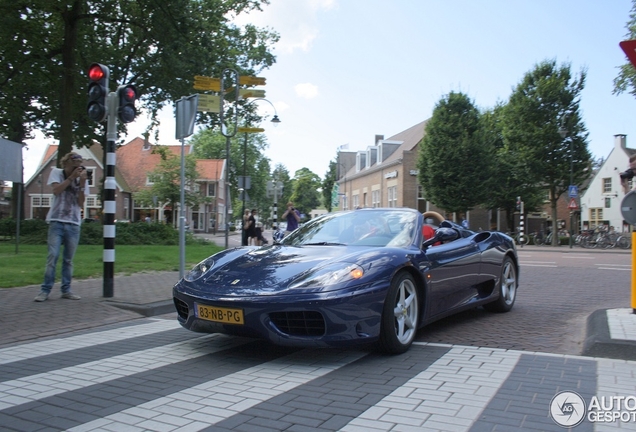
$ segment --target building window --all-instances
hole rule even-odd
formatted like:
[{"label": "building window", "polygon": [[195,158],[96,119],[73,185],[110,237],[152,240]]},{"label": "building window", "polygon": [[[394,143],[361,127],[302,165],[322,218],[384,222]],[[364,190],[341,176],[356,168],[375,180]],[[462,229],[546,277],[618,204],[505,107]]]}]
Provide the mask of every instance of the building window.
[{"label": "building window", "polygon": [[31,197],[32,203],[32,207],[49,207],[50,205],[50,196],[44,196],[36,195],[38,196],[33,196]]},{"label": "building window", "polygon": [[424,200],[424,189],[419,183],[417,186],[417,194],[418,200]]},{"label": "building window", "polygon": [[397,207],[397,186],[387,187],[387,199],[388,207]]},{"label": "building window", "polygon": [[150,177],[152,176],[147,176],[146,181],[146,185],[148,185],[149,186],[154,184],[154,179]]},{"label": "building window", "polygon": [[88,186],[93,187],[95,186],[96,182],[95,176],[96,172],[95,168],[89,167],[87,169],[86,167],[87,175],[87,180]]},{"label": "building window", "polygon": [[216,195],[216,183],[208,183],[208,193],[207,195],[211,197],[215,197]]},{"label": "building window", "polygon": [[612,179],[610,178],[603,178],[603,188],[602,193],[611,193],[612,191]]},{"label": "building window", "polygon": [[354,195],[353,198],[353,208],[358,208],[359,206],[359,195]]},{"label": "building window", "polygon": [[589,211],[589,218],[590,226],[592,227],[596,227],[600,225],[603,220],[603,209],[601,208],[590,208]]},{"label": "building window", "polygon": [[606,197],[605,200],[605,208],[610,208],[611,206],[611,199],[610,197]]},{"label": "building window", "polygon": [[372,193],[372,202],[371,204],[373,208],[376,208],[381,206],[380,201],[380,190],[373,190]]}]

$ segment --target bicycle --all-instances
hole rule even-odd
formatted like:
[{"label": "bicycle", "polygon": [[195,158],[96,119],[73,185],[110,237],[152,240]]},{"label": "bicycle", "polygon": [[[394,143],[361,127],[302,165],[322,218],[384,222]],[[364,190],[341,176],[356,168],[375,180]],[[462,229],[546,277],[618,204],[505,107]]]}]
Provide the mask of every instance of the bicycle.
[{"label": "bicycle", "polygon": [[533,237],[533,245],[539,245],[537,246],[550,244],[552,236],[550,231],[547,236],[545,236],[542,230],[541,232],[535,233]]},{"label": "bicycle", "polygon": [[[507,232],[509,233],[505,233],[512,238],[515,242],[515,244],[519,245],[524,246],[529,244],[530,238],[528,234],[524,233],[522,238],[521,233],[517,232]],[[523,241],[520,241],[521,237]]]}]

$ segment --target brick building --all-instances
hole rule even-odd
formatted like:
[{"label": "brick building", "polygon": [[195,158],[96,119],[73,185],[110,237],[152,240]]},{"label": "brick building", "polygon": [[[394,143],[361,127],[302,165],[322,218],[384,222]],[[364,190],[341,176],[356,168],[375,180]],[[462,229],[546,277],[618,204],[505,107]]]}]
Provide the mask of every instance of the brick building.
[{"label": "brick building", "polygon": [[[142,206],[134,200],[134,193],[151,186],[151,182],[147,175],[159,165],[161,155],[151,152],[155,146],[141,138],[136,138],[116,149],[116,165],[115,170],[116,192],[115,196],[116,206],[115,219],[119,221],[142,221],[149,216],[153,222],[174,222],[173,209],[165,203],[158,202],[151,207]],[[197,171],[199,175],[196,181],[196,187],[199,193],[209,198],[209,204],[186,209],[186,219],[192,229],[209,233],[223,224],[225,209],[224,178],[225,160],[207,160],[197,160]],[[53,198],[52,189],[47,184],[51,168],[56,167],[58,145],[49,145],[46,150],[36,172],[25,184],[25,218],[45,219]],[[104,173],[104,156],[101,144],[94,144],[92,147],[73,150],[84,157],[84,165],[92,174],[92,179],[89,183],[90,193],[85,202],[84,211],[85,219],[100,218],[102,213],[101,186]],[[163,146],[177,157],[181,156],[181,145]],[[192,150],[191,146],[185,146],[184,150],[188,155]]]},{"label": "brick building", "polygon": [[422,189],[418,182],[417,157],[418,147],[424,136],[427,121],[423,121],[387,139],[382,135],[375,135],[374,143],[365,150],[354,152],[341,150],[338,154],[338,187],[339,197],[338,210],[344,210],[367,207],[403,207],[414,208],[421,212],[436,211],[459,223],[464,216],[472,229],[498,229],[506,232],[505,217],[497,212],[478,208],[470,211],[465,216],[446,212],[423,198]]}]

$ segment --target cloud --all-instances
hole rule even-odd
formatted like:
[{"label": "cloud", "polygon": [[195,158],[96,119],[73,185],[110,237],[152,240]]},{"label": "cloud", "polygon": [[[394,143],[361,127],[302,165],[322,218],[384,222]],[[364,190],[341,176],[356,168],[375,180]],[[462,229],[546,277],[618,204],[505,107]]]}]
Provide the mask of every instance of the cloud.
[{"label": "cloud", "polygon": [[313,42],[319,35],[318,13],[337,8],[337,0],[313,0],[309,1],[289,0],[271,0],[270,5],[265,5],[262,12],[256,11],[248,15],[244,14],[240,15],[234,19],[234,24],[241,25],[250,23],[260,27],[270,27],[280,34],[280,39],[274,48],[282,54],[291,54],[298,49],[305,52],[310,50]]},{"label": "cloud", "polygon": [[319,95],[318,88],[316,85],[309,83],[301,83],[294,86],[294,89],[297,95],[298,96],[305,99],[312,99]]}]

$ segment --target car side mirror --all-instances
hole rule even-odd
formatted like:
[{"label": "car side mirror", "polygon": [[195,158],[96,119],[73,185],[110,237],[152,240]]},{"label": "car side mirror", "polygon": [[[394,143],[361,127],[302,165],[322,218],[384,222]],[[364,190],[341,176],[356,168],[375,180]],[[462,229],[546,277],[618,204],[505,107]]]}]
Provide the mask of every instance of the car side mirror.
[{"label": "car side mirror", "polygon": [[455,240],[459,237],[459,232],[453,228],[443,227],[439,227],[435,232],[435,236],[423,242],[422,247],[424,249],[435,243],[440,242],[447,242]]}]

